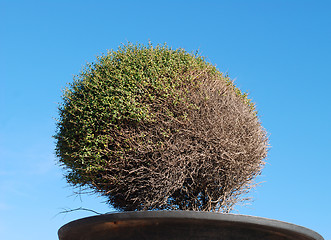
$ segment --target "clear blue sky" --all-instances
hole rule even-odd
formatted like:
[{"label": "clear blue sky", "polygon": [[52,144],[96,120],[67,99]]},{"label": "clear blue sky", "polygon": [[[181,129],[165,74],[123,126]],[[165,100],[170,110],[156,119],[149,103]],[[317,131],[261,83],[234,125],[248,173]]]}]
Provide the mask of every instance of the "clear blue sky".
[{"label": "clear blue sky", "polygon": [[331,1],[314,0],[208,1],[148,1],[50,0],[38,1],[0,0],[0,201],[0,239],[25,240],[43,239],[56,240],[58,227],[72,220],[91,215],[88,211],[56,215],[64,209],[83,207],[102,212],[112,211],[100,197],[84,195],[79,197],[72,195],[73,189],[68,186],[63,178],[61,169],[55,164],[54,145],[55,119],[57,115],[57,104],[61,99],[62,90],[82,68],[86,63],[94,61],[96,56],[129,41],[147,44],[149,39],[155,44],[166,43],[174,48],[182,47],[188,51],[198,50],[222,71],[228,73],[242,90],[248,91],[257,105],[263,126],[269,131],[271,147],[267,164],[259,181],[264,182],[252,194],[255,200],[249,207],[238,207],[239,213],[264,217],[290,222],[310,228],[322,234],[326,240],[331,240],[331,159],[330,155],[331,145],[331,101],[330,97],[331,83]]}]

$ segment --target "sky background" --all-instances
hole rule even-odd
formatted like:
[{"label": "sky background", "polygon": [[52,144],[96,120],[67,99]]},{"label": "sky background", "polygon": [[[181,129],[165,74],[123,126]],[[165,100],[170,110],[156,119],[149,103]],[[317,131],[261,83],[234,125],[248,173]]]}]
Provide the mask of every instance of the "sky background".
[{"label": "sky background", "polygon": [[220,70],[229,74],[239,88],[248,92],[257,106],[262,123],[270,135],[270,150],[266,166],[258,181],[263,182],[252,194],[254,201],[247,207],[237,207],[238,213],[275,219],[293,223],[315,230],[327,240],[331,240],[331,173],[331,140],[331,102],[330,98],[331,82],[331,1],[314,0],[214,1],[143,1],[94,1],[55,0],[34,1],[0,0],[0,201],[0,239],[23,240],[57,240],[57,229],[71,220],[92,215],[90,212],[82,211],[65,214],[58,214],[65,209],[88,208],[100,212],[115,211],[104,203],[105,199],[91,195],[75,196],[63,177],[63,171],[56,164],[53,135],[56,129],[57,108],[64,88],[81,70],[87,62],[93,62],[97,56],[128,42],[147,44],[149,39],[154,45],[166,43],[173,48],[183,48],[190,52],[197,50]]}]

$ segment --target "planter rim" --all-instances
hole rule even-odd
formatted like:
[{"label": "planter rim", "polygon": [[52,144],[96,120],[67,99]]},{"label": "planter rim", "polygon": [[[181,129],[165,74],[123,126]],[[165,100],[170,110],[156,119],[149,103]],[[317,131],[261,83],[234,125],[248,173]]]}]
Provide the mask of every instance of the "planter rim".
[{"label": "planter rim", "polygon": [[290,232],[310,238],[314,240],[325,240],[322,236],[316,232],[310,229],[294,224],[277,220],[267,218],[245,215],[224,213],[189,211],[183,211],[177,210],[175,211],[133,211],[104,214],[83,218],[69,222],[61,227],[58,232],[59,237],[65,235],[68,230],[77,226],[81,227],[85,225],[88,226],[95,225],[106,222],[111,222],[131,220],[141,220],[164,219],[162,220],[171,219],[179,219],[186,220],[184,219],[197,220],[205,220],[222,222],[233,223],[240,226],[241,225],[251,226],[263,228],[268,228],[283,231]]}]

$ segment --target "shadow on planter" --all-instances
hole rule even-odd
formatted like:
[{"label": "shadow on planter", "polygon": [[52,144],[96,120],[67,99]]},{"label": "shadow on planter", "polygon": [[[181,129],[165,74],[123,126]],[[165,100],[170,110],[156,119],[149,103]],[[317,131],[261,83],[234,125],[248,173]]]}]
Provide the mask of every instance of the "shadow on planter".
[{"label": "shadow on planter", "polygon": [[257,217],[241,215],[204,212],[182,211],[142,211],[140,212],[126,212],[93,216],[73,221],[61,227],[58,233],[60,240],[147,240],[212,240],[288,240],[323,240],[323,237],[311,230],[300,226],[280,221]]}]

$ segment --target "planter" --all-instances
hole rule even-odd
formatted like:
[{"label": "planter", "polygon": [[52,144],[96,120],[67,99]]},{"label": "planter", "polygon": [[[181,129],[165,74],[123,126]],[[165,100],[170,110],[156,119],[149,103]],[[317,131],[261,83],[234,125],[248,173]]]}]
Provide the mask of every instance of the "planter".
[{"label": "planter", "polygon": [[211,239],[216,240],[285,240],[323,240],[322,236],[312,230],[296,225],[284,222],[257,217],[240,215],[204,212],[182,211],[143,211],[141,212],[126,212],[93,216],[73,221],[61,227],[58,233],[60,240],[147,240],[207,240]]}]

